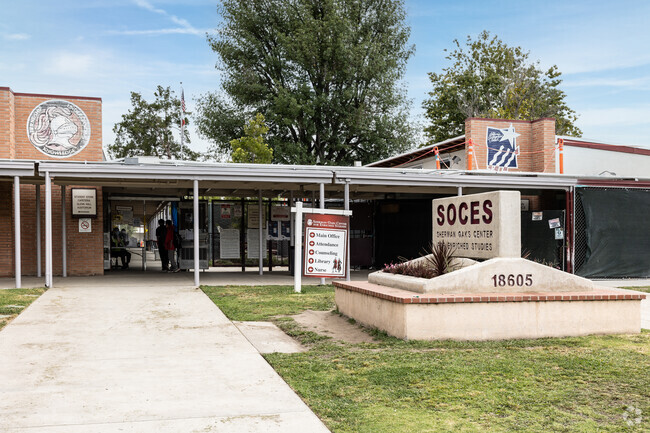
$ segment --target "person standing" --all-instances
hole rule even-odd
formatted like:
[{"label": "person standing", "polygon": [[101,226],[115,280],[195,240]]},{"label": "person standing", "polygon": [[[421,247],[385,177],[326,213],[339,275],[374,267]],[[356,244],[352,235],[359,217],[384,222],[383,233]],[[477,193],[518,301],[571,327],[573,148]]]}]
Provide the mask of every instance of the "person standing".
[{"label": "person standing", "polygon": [[180,270],[177,263],[175,255],[175,249],[174,234],[175,232],[173,224],[171,220],[166,220],[166,228],[165,245],[170,263],[170,272],[179,272]]},{"label": "person standing", "polygon": [[162,267],[162,271],[165,272],[169,271],[169,259],[166,248],[165,244],[166,238],[166,231],[165,220],[159,218],[158,223],[159,225],[156,229],[156,234],[157,244],[161,261]]},{"label": "person standing", "polygon": [[129,237],[124,228],[122,228],[119,234],[119,237],[121,244],[124,248],[126,260],[126,265],[127,269],[131,259],[131,254],[128,250],[127,248],[129,245]]},{"label": "person standing", "polygon": [[120,230],[115,226],[111,234],[111,257],[117,257],[121,259],[122,263],[122,269],[128,269],[131,255],[126,249],[120,237]]}]

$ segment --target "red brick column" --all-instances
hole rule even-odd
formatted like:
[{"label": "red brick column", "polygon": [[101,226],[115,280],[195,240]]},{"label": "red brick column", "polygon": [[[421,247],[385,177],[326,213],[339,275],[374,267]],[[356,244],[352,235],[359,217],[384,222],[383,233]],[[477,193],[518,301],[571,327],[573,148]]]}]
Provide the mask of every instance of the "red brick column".
[{"label": "red brick column", "polygon": [[533,145],[532,149],[534,158],[533,171],[537,172],[556,173],[555,162],[555,119],[549,118],[542,118],[532,122]]},{"label": "red brick column", "polygon": [[15,131],[15,98],[13,92],[8,87],[0,87],[0,158],[7,159],[11,159],[15,158],[15,140],[16,136]]},{"label": "red brick column", "polygon": [[[468,143],[471,138],[474,144],[474,169],[487,170],[487,127],[503,129],[513,126],[518,135],[516,142],[520,153],[517,157],[517,168],[508,170],[512,172],[555,172],[555,155],[553,151],[555,143],[555,119],[546,118],[530,121],[502,119],[467,118],[465,124],[465,138]],[[468,146],[466,146],[466,159],[467,157]]]}]

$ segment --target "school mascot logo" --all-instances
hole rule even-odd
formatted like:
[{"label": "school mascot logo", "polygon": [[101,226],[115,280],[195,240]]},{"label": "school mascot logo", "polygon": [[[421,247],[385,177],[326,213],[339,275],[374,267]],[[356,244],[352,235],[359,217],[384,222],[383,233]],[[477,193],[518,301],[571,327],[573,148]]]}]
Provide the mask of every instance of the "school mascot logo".
[{"label": "school mascot logo", "polygon": [[487,153],[488,168],[497,171],[506,171],[511,168],[518,168],[517,157],[519,153],[519,147],[516,143],[516,139],[520,134],[516,133],[514,128],[511,123],[509,128],[500,129],[491,127],[487,128]]},{"label": "school mascot logo", "polygon": [[89,143],[91,131],[90,123],[84,112],[75,104],[62,100],[49,100],[38,105],[31,113],[27,122],[27,134],[31,143],[41,152],[52,157],[64,158],[77,154]]}]

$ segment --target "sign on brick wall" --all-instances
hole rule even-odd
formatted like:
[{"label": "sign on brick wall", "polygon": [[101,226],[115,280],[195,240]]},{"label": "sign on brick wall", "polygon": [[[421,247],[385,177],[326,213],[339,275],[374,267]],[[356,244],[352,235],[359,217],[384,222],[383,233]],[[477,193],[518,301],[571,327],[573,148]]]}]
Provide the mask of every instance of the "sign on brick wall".
[{"label": "sign on brick wall", "polygon": [[50,100],[37,105],[29,116],[27,123],[27,136],[34,147],[45,154],[54,157],[65,158],[79,153],[90,141],[91,130],[90,123],[86,115],[76,104],[63,100]]},{"label": "sign on brick wall", "polygon": [[97,190],[93,188],[73,188],[71,190],[72,198],[71,196],[72,204],[72,217],[93,217],[97,216]]},{"label": "sign on brick wall", "polygon": [[519,151],[519,147],[516,143],[516,138],[521,134],[515,132],[515,129],[511,123],[508,128],[503,128],[487,127],[486,139],[487,151],[487,165],[489,169],[501,171],[506,171],[510,168],[518,168],[517,158]]}]

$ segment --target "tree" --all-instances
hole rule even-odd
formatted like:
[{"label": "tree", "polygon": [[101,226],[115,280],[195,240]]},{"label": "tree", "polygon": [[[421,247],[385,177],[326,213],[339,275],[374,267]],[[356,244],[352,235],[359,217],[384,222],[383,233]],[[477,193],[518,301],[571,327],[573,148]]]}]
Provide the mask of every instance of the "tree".
[{"label": "tree", "polygon": [[239,163],[271,163],[273,156],[273,152],[264,141],[264,138],[270,129],[266,126],[264,117],[261,113],[257,113],[256,117],[250,120],[244,127],[244,136],[230,141],[232,149],[232,162]]},{"label": "tree", "polygon": [[435,143],[464,133],[465,118],[471,117],[502,118],[528,120],[533,120],[544,117],[552,117],[556,119],[556,132],[560,135],[580,136],[581,132],[574,124],[577,119],[575,111],[569,108],[565,101],[566,94],[559,89],[561,73],[555,65],[545,71],[540,70],[539,62],[532,63],[528,61],[529,54],[520,47],[509,47],[496,36],[491,36],[489,32],[483,31],[476,40],[467,37],[466,46],[462,47],[458,40],[454,40],[455,49],[445,58],[452,62],[451,66],[442,69],[442,73],[428,73],[434,89],[429,94],[430,98],[424,101],[423,106],[426,111],[426,116],[431,123],[425,130],[430,139],[429,143]]},{"label": "tree", "polygon": [[[116,124],[113,129],[116,136],[115,142],[106,148],[113,159],[136,156],[155,156],[160,158],[197,159],[198,154],[192,151],[185,145],[181,148],[180,144],[174,136],[174,130],[181,131],[180,101],[168,87],[157,86],[154,96],[154,102],[150,103],[143,99],[141,93],[131,92],[131,103],[132,107],[127,114],[122,115],[122,121]],[[184,132],[184,144],[190,143],[189,133],[185,127]],[[187,119],[184,120],[187,126]]]},{"label": "tree", "polygon": [[229,140],[241,136],[241,119],[250,118],[257,112],[263,114],[269,127],[268,140],[273,149],[275,162],[309,164],[351,164],[356,160],[367,162],[383,158],[409,147],[412,135],[409,128],[405,91],[397,86],[414,48],[407,46],[410,30],[406,24],[402,0],[223,0],[220,9],[222,21],[215,35],[209,37],[209,43],[219,58],[218,68],[223,71],[222,86],[225,96],[212,92],[199,100],[197,122],[200,133],[214,143],[213,152],[220,156],[230,151]]}]

